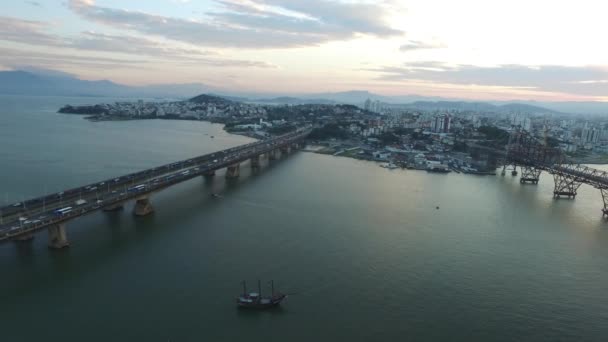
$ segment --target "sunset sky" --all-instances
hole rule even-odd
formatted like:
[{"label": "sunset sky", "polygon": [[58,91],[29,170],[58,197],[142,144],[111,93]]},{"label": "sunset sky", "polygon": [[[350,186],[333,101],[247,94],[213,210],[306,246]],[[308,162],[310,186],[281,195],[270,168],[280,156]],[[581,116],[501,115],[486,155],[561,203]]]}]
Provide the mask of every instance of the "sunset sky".
[{"label": "sunset sky", "polygon": [[606,43],[608,2],[594,0],[563,1],[525,0],[414,0],[356,1],[305,0],[44,0],[31,1],[12,0],[3,2],[0,17],[0,69],[42,68],[67,72],[84,79],[104,79],[131,85],[170,83],[200,83],[235,91],[286,93],[310,93],[365,90],[386,95],[403,95],[412,94],[460,98],[508,100],[515,99],[608,101],[608,47]]}]

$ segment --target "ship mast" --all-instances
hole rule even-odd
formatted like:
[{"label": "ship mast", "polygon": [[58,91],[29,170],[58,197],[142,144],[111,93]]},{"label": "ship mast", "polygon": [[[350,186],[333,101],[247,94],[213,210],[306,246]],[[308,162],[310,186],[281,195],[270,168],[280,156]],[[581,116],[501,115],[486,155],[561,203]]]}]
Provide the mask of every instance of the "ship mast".
[{"label": "ship mast", "polygon": [[243,296],[245,297],[247,296],[246,283],[245,281],[242,281],[243,287]]},{"label": "ship mast", "polygon": [[258,280],[258,294],[260,299],[262,297],[261,288],[261,282],[262,281]]}]

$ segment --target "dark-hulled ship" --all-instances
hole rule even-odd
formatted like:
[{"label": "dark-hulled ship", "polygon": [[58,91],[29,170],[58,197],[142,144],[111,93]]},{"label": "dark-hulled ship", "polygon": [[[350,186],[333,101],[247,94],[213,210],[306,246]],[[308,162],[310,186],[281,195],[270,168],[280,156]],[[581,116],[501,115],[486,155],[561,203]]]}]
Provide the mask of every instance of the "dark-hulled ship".
[{"label": "dark-hulled ship", "polygon": [[279,292],[275,292],[274,287],[273,281],[271,281],[271,296],[264,297],[261,293],[261,284],[258,280],[258,292],[247,292],[246,283],[247,282],[243,281],[243,293],[235,299],[239,308],[243,308],[254,309],[260,310],[267,309],[277,306],[288,296]]}]

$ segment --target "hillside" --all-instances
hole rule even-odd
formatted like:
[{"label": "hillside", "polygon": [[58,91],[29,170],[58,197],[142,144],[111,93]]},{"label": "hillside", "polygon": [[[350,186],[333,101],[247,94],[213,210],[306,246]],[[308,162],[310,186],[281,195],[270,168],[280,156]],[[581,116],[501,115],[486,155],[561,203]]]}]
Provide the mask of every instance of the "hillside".
[{"label": "hillside", "polygon": [[188,101],[196,103],[203,103],[221,105],[226,105],[230,104],[234,102],[223,97],[205,94],[201,94],[188,100]]}]

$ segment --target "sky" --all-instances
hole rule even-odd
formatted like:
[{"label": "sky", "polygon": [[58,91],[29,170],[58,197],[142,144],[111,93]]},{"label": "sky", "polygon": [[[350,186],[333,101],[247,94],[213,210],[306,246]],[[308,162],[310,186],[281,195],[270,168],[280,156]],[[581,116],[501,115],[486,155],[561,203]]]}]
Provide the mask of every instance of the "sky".
[{"label": "sky", "polygon": [[0,4],[0,70],[11,70],[40,68],[66,72],[88,80],[105,79],[128,85],[199,83],[231,91],[285,94],[316,93],[363,90],[385,95],[419,95],[480,100],[608,101],[608,47],[606,43],[608,2],[600,0],[379,0],[375,1],[331,0],[3,0]]}]

